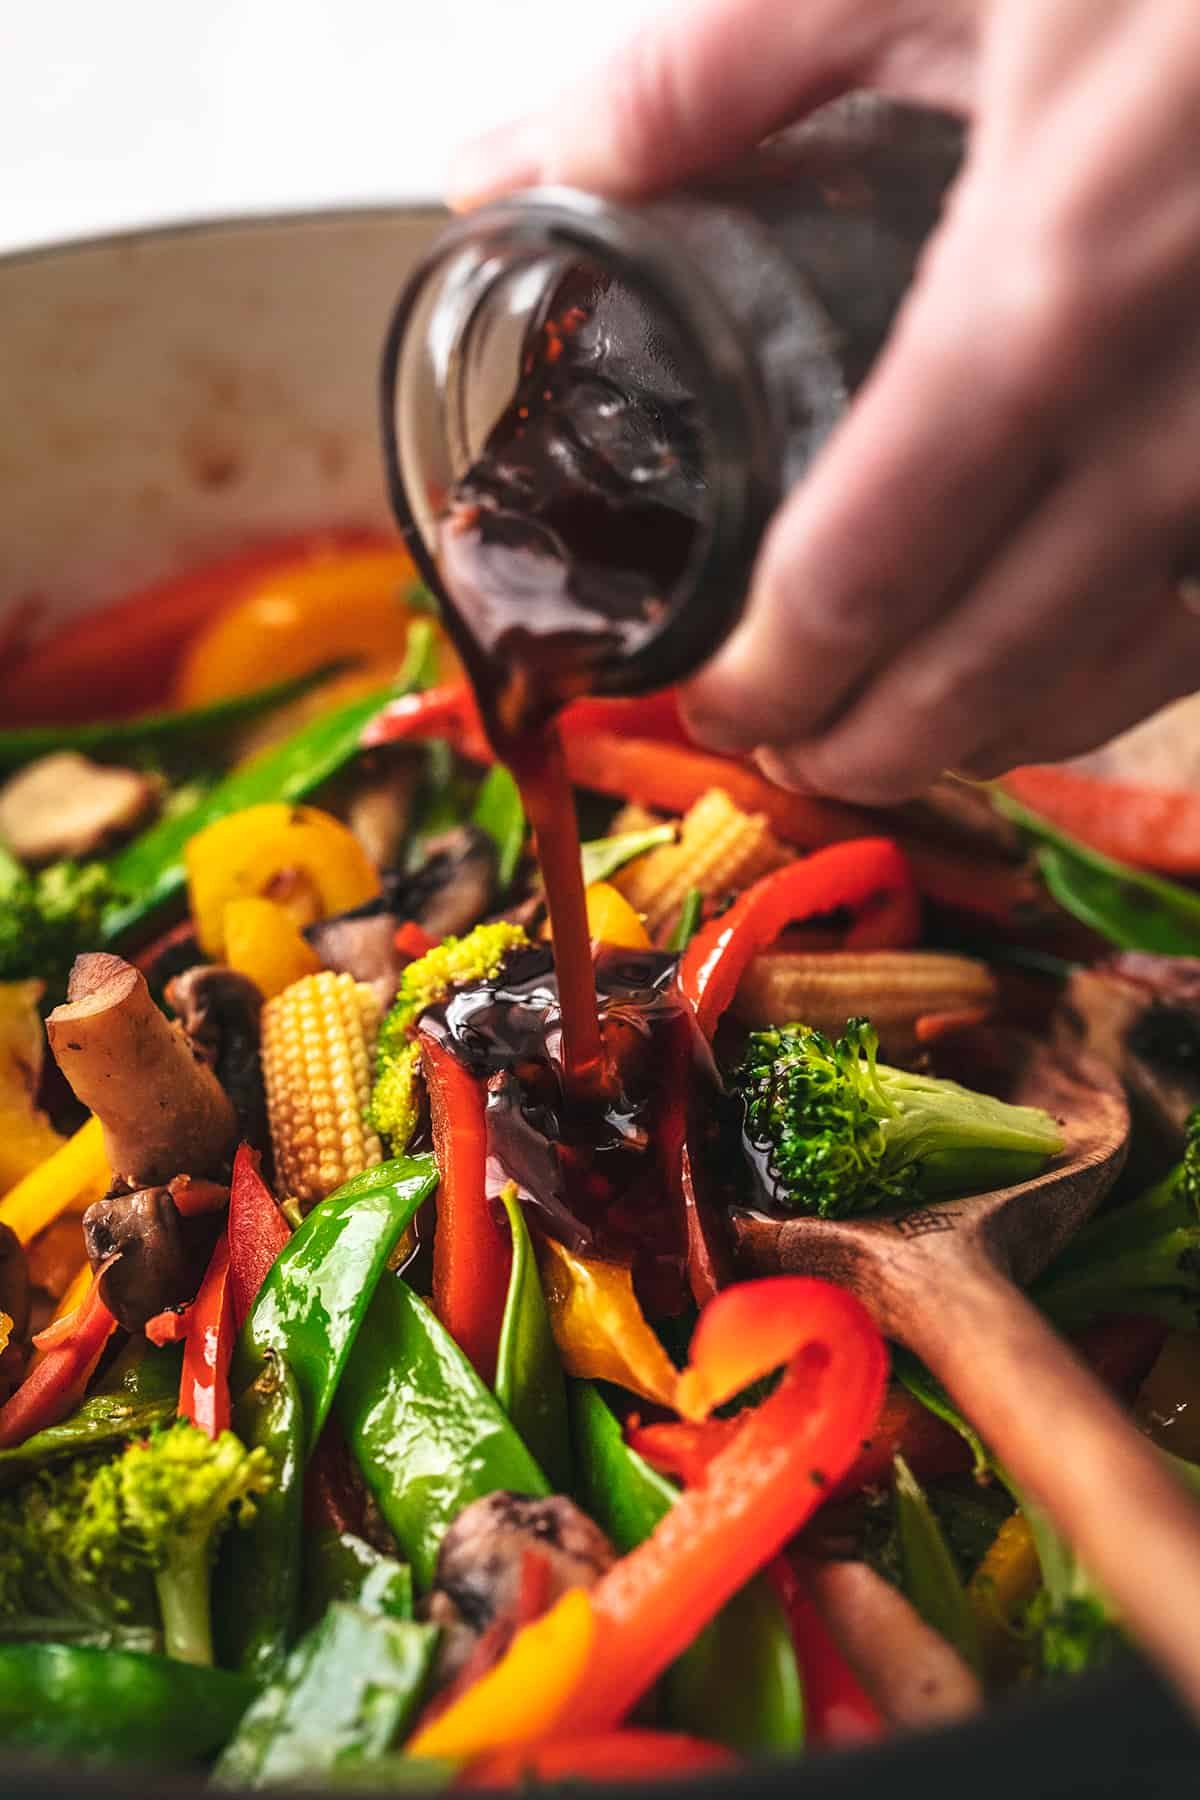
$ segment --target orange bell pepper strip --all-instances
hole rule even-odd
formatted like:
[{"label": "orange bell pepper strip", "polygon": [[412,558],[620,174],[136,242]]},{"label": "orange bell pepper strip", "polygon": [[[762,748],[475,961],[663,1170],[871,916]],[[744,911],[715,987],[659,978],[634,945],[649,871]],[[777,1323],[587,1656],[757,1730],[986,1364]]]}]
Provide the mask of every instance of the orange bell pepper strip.
[{"label": "orange bell pepper strip", "polygon": [[412,615],[405,602],[420,580],[404,543],[395,540],[357,546],[344,545],[266,572],[223,608],[193,637],[184,652],[174,685],[174,699],[179,706],[203,705],[326,665],[346,661],[398,666],[404,654]]},{"label": "orange bell pepper strip", "polygon": [[436,1313],[489,1387],[493,1379],[511,1267],[511,1245],[494,1217],[487,1198],[487,1158],[484,1089],[431,1034],[420,1033],[422,1064],[429,1097],[439,1183],[433,1253],[433,1304]]},{"label": "orange bell pepper strip", "polygon": [[[736,1431],[708,1462],[699,1484],[685,1490],[649,1537],[615,1564],[588,1593],[572,1591],[545,1617],[518,1634],[503,1660],[408,1746],[412,1753],[469,1757],[502,1746],[611,1731],[723,1606],[802,1527],[850,1465],[877,1417],[887,1382],[887,1352],[881,1335],[861,1303],[847,1291],[816,1279],[781,1276],[725,1289],[703,1311],[693,1334],[690,1366],[678,1377],[674,1405],[688,1422],[700,1422],[755,1380],[784,1364],[782,1379],[764,1403],[739,1415]],[[567,1661],[578,1665],[572,1682],[562,1676]]]},{"label": "orange bell pepper strip", "polygon": [[229,1426],[231,1413],[229,1370],[235,1335],[230,1268],[229,1236],[227,1231],[220,1236],[200,1288],[189,1311],[183,1359],[178,1411],[214,1439]]},{"label": "orange bell pepper strip", "polygon": [[22,1383],[0,1409],[0,1450],[19,1444],[34,1433],[59,1422],[75,1407],[82,1395],[105,1345],[117,1322],[99,1295],[99,1283],[103,1268],[98,1270],[81,1305],[40,1335],[42,1354]]},{"label": "orange bell pepper strip", "polygon": [[228,1221],[231,1293],[235,1328],[240,1331],[266,1276],[291,1234],[286,1219],[261,1174],[261,1154],[246,1143],[241,1143],[235,1156],[231,1179]]},{"label": "orange bell pepper strip", "polygon": [[522,1785],[530,1781],[553,1783],[575,1780],[599,1782],[665,1779],[734,1767],[739,1759],[726,1747],[683,1734],[628,1727],[620,1730],[583,1737],[566,1737],[531,1747],[495,1752],[476,1760],[458,1777],[454,1785],[460,1788],[499,1788]]},{"label": "orange bell pepper strip", "polygon": [[[199,627],[258,583],[315,560],[388,539],[371,532],[326,530],[256,547],[203,564],[142,587],[81,617],[73,618],[38,643],[1,665],[5,697],[5,725],[130,715],[163,703],[182,649]],[[98,681],[98,671],[120,671],[107,682]]]},{"label": "orange bell pepper strip", "polygon": [[1194,789],[1149,786],[1110,780],[1065,766],[1027,766],[1008,772],[998,785],[1024,804],[1087,845],[1124,863],[1183,876],[1200,875],[1200,793]]},{"label": "orange bell pepper strip", "polygon": [[771,946],[786,927],[812,917],[848,909],[859,915],[843,939],[852,948],[864,941],[859,927],[870,928],[873,905],[886,905],[893,944],[914,943],[919,932],[919,901],[906,856],[890,839],[868,838],[833,845],[767,876],[745,891],[728,911],[697,932],[680,960],[677,987],[694,1009],[700,1029],[710,1038],[753,957]]}]

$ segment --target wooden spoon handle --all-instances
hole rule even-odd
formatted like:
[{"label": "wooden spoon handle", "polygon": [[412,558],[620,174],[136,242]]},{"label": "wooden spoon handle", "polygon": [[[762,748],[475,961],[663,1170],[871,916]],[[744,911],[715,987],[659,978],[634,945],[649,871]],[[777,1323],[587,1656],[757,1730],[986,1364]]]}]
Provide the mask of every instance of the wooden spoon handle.
[{"label": "wooden spoon handle", "polygon": [[1113,1399],[1020,1291],[981,1256],[973,1255],[939,1271],[933,1270],[922,1304],[907,1307],[902,1330],[893,1331],[926,1362],[1019,1486],[1041,1503],[1088,1570],[1118,1607],[1133,1636],[1170,1677],[1195,1714],[1200,1714],[1200,1509]]}]

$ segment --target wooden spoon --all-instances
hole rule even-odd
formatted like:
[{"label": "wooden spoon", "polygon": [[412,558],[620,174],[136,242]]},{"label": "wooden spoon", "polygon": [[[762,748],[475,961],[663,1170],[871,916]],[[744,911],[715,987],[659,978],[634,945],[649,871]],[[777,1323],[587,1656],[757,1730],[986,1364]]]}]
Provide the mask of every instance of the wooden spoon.
[{"label": "wooden spoon", "polygon": [[743,1211],[732,1218],[739,1262],[754,1273],[806,1273],[827,1277],[859,1294],[887,1336],[911,1348],[936,1375],[1016,1482],[1040,1502],[1194,1711],[1200,1714],[1200,1511],[1111,1396],[1014,1284],[1026,1284],[1047,1265],[1094,1209],[1124,1164],[1129,1130],[1128,1110],[1118,1082],[1104,1065],[1089,1057],[1056,1052],[1016,1033],[971,1032],[952,1040],[955,1076],[1015,1102],[1042,1106],[1059,1120],[1067,1141],[1063,1153],[1037,1178],[1008,1188],[867,1220],[774,1219]]}]

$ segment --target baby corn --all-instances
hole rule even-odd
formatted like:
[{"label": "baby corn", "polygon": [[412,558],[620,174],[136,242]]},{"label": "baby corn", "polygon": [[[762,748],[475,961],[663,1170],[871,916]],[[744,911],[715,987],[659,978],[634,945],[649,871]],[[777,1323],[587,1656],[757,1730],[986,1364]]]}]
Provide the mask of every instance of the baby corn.
[{"label": "baby corn", "polygon": [[742,813],[722,789],[710,789],[698,799],[682,820],[679,843],[664,845],[635,860],[613,878],[613,883],[642,917],[652,938],[658,939],[673,922],[689,889],[696,888],[706,898],[745,888],[786,861],[789,854],[776,840],[764,815]]},{"label": "baby corn", "polygon": [[877,1031],[884,1056],[892,1060],[913,1054],[918,1045],[917,1020],[930,1015],[972,1014],[989,1011],[995,1002],[995,981],[985,965],[967,957],[933,952],[879,950],[851,952],[771,952],[755,957],[740,985],[735,1002],[736,1015],[746,1024],[761,1027],[802,1022],[835,1037],[844,1031],[848,1018],[866,1016]]},{"label": "baby corn", "polygon": [[382,1142],[365,1121],[381,1009],[371,988],[344,973],[325,971],[301,978],[265,1004],[262,1013],[262,1062],[269,1120],[279,1186],[308,1209],[354,1175],[382,1161]]}]

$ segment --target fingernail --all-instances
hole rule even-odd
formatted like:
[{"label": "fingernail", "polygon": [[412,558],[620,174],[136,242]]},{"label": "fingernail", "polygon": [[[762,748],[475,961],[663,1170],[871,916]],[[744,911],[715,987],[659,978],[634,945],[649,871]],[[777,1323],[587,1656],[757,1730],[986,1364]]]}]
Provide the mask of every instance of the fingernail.
[{"label": "fingernail", "polygon": [[447,186],[447,201],[455,211],[464,211],[500,194],[537,184],[541,176],[543,134],[538,121],[527,119],[504,125],[467,142],[452,157]]}]

